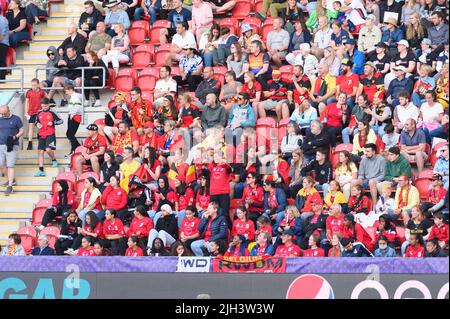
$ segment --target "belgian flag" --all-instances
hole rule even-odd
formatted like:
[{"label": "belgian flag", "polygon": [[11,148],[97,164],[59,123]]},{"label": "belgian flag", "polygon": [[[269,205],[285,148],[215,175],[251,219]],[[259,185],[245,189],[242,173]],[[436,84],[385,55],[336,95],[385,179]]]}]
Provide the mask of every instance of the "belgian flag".
[{"label": "belgian flag", "polygon": [[178,171],[176,169],[174,165],[173,164],[169,171],[167,175],[168,179],[169,187],[175,190],[175,179],[177,179],[178,175]]},{"label": "belgian flag", "polygon": [[196,180],[196,169],[194,164],[191,164],[188,169],[186,175],[186,180],[185,182],[187,186]]}]

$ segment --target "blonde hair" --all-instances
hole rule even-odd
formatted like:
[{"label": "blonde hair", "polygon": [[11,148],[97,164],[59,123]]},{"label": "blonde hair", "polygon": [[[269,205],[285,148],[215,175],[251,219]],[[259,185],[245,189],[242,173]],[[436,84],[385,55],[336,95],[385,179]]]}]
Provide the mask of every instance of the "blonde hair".
[{"label": "blonde hair", "polygon": [[415,38],[419,38],[420,39],[424,37],[425,33],[424,29],[420,22],[420,15],[416,12],[415,12],[410,15],[415,17],[419,21],[416,29],[411,23],[408,23],[406,31],[406,38],[407,40],[411,40]]},{"label": "blonde hair", "polygon": [[433,69],[430,65],[422,64],[421,67],[422,70],[428,74],[426,75],[430,75],[433,71]]},{"label": "blonde hair", "polygon": [[295,217],[293,218],[297,218],[300,217],[300,213],[297,207],[293,205],[289,205],[288,207],[287,205],[286,212],[288,211],[292,213],[291,214]]}]

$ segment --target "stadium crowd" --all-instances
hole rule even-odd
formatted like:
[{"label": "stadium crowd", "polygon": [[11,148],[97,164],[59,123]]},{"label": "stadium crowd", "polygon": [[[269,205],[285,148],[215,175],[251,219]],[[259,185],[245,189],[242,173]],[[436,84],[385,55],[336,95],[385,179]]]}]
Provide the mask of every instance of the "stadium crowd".
[{"label": "stadium crowd", "polygon": [[[52,196],[52,204],[44,213],[39,231],[62,216],[61,235],[52,250],[47,235],[41,234],[32,255],[63,254],[83,256],[114,255],[136,256],[193,255],[199,256],[362,257],[448,257],[449,65],[448,1],[345,0],[341,1],[265,0],[256,15],[236,27],[228,17],[232,18],[239,1],[188,1],[110,0],[85,2],[79,23],[70,25],[67,39],[57,48],[49,46],[47,66],[61,69],[47,71],[45,80],[34,79],[26,97],[26,113],[29,124],[28,149],[32,149],[33,133],[37,127],[39,164],[35,177],[45,176],[44,157],[46,152],[56,168],[56,127],[63,122],[53,109],[56,93],[61,99],[60,106],[69,108],[67,136],[71,144],[71,170],[79,177],[88,170],[94,172],[84,180],[83,189],[74,189],[70,181],[58,180]],[[100,86],[104,76],[120,78],[125,66],[132,63],[133,48],[128,31],[133,22],[142,19],[151,26],[165,18],[171,26],[160,31],[160,46],[169,46],[150,92],[139,85],[126,90],[116,84],[114,96],[107,106],[102,103],[98,90],[84,90],[85,101],[75,89],[83,81],[86,86]],[[19,1],[11,0],[6,18],[9,23],[9,33],[0,19],[0,50],[21,40],[22,20],[34,21],[37,15],[18,9]],[[1,166],[14,167],[15,156],[6,155],[6,145],[15,146],[23,132],[21,121],[3,121],[12,117],[7,107],[1,107],[0,123]],[[87,125],[88,136],[81,146],[77,134],[84,108],[104,106],[105,120]],[[18,234],[12,234],[4,255],[25,255]],[[5,193],[11,194],[15,182],[12,169]],[[77,67],[98,66],[102,68],[86,71],[84,79]],[[43,87],[52,88],[45,94]]]}]

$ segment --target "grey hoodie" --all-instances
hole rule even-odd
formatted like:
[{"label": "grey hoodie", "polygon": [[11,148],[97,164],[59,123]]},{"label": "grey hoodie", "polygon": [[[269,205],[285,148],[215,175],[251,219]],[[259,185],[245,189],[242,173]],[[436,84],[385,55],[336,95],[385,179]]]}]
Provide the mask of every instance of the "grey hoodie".
[{"label": "grey hoodie", "polygon": [[226,123],[226,110],[219,104],[217,104],[215,108],[211,108],[208,104],[206,107],[203,111],[201,118],[201,124],[204,130],[205,129],[211,128],[213,127],[220,126],[225,127]]},{"label": "grey hoodie", "polygon": [[[50,46],[47,50],[46,52],[52,51],[55,55],[54,61],[49,59],[46,64],[46,68],[52,68],[57,67],[57,63],[58,63],[60,58],[55,47],[54,46]],[[50,82],[54,82],[53,81],[55,74],[58,70],[54,69],[56,70],[46,70],[46,80]]]}]

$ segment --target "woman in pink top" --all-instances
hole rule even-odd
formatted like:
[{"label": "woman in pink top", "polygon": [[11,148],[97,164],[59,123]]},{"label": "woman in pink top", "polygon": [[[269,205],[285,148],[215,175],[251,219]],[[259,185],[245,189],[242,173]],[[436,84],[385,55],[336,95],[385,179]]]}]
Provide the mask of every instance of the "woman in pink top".
[{"label": "woman in pink top", "polygon": [[199,44],[202,34],[206,32],[211,28],[213,20],[213,14],[211,6],[201,0],[193,0],[192,15],[192,30],[196,36],[197,40]]}]

